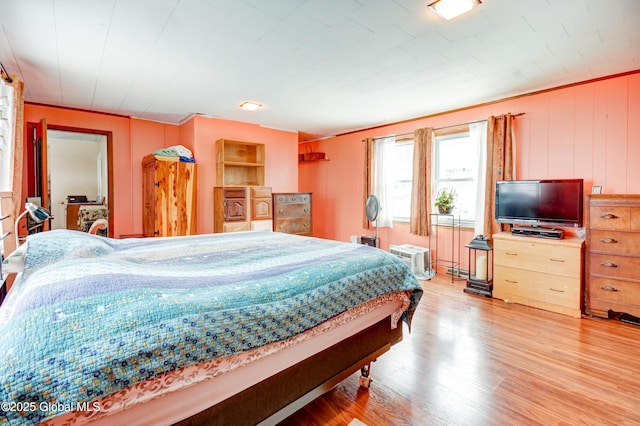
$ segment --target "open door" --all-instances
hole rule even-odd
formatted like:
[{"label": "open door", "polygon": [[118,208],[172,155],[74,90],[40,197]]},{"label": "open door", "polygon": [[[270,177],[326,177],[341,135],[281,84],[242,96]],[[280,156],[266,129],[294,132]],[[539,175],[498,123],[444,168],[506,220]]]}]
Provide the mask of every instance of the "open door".
[{"label": "open door", "polygon": [[[49,186],[48,175],[49,177],[48,164],[47,137],[47,122],[45,117],[38,124],[34,126],[34,143],[36,166],[36,173],[39,175],[39,179],[36,179],[36,196],[41,197],[41,206],[51,212],[51,209],[49,195]],[[43,223],[43,230],[47,232],[50,228],[50,221],[48,220]]]}]

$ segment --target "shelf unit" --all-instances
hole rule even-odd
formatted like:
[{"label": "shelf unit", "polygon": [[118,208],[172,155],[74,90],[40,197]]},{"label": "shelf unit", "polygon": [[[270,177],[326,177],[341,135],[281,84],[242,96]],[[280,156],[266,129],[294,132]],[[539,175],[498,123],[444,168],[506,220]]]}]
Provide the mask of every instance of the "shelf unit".
[{"label": "shelf unit", "polygon": [[[460,255],[461,233],[461,220],[459,215],[447,214],[431,213],[429,225],[429,252],[433,263],[432,268],[435,275],[439,266],[445,266],[451,268],[451,279],[453,284],[456,276],[460,277]],[[450,259],[445,259],[441,258],[438,248],[438,229],[441,225],[451,227],[451,255]]]},{"label": "shelf unit", "polygon": [[235,141],[226,139],[221,139],[216,142],[217,171],[216,182],[216,186],[222,187],[229,186],[264,186],[265,182],[265,145],[261,143]]}]

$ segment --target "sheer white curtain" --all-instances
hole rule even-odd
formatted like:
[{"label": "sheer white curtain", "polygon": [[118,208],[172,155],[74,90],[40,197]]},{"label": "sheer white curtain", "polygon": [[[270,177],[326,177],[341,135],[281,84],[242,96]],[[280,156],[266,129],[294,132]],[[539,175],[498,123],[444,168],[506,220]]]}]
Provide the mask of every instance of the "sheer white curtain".
[{"label": "sheer white curtain", "polygon": [[14,137],[13,129],[15,124],[14,109],[14,88],[6,84],[0,78],[0,191],[11,191],[11,173],[13,169],[12,156],[12,152]]},{"label": "sheer white curtain", "polygon": [[373,194],[377,196],[381,207],[381,210],[378,216],[377,223],[378,227],[393,227],[393,209],[392,209],[394,185],[394,170],[393,170],[395,151],[395,136],[376,139],[374,149],[373,184]]},{"label": "sheer white curtain", "polygon": [[487,122],[485,121],[470,123],[469,128],[469,138],[474,141],[478,151],[478,157],[479,161],[478,165],[477,176],[476,207],[475,235],[481,235],[484,231],[485,192],[486,168],[487,167],[485,154],[487,143]]}]

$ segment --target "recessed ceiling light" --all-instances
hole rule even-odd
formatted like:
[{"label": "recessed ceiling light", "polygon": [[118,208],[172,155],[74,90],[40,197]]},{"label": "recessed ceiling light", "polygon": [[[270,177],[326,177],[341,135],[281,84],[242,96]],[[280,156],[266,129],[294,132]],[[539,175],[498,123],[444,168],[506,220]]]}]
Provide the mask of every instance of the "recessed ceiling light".
[{"label": "recessed ceiling light", "polygon": [[427,6],[443,19],[450,20],[471,10],[475,6],[481,3],[481,0],[436,0]]},{"label": "recessed ceiling light", "polygon": [[246,110],[253,111],[254,111],[262,107],[262,105],[258,103],[246,101],[240,104],[240,107]]}]

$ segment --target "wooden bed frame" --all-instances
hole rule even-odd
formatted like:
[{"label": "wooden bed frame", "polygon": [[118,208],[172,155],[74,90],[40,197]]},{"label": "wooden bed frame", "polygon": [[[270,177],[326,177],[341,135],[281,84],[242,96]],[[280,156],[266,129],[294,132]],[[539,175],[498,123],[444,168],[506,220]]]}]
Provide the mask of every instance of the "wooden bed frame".
[{"label": "wooden bed frame", "polygon": [[330,390],[347,377],[360,370],[368,377],[370,363],[389,350],[392,345],[401,341],[403,336],[401,322],[395,329],[391,329],[391,318],[387,317],[353,336],[335,344],[329,348],[306,359],[210,408],[175,424],[182,426],[211,425],[274,425],[286,418],[313,400]]}]

